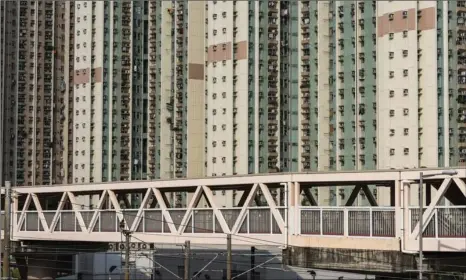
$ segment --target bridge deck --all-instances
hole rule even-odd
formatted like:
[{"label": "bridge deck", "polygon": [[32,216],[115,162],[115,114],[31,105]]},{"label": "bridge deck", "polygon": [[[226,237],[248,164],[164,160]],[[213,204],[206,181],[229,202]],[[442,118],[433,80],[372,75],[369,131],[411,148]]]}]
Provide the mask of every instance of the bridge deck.
[{"label": "bridge deck", "polygon": [[[255,244],[283,246],[292,245],[306,247],[350,248],[365,249],[418,251],[419,206],[410,206],[410,189],[417,179],[418,173],[414,171],[388,171],[380,172],[309,174],[283,174],[185,180],[134,182],[43,187],[19,187],[14,189],[13,235],[16,240],[65,240],[107,242],[121,242],[120,221],[124,222],[125,228],[134,232],[133,242],[162,243],[179,243],[185,240],[201,244],[226,244],[226,234],[232,234],[234,244]],[[426,205],[423,216],[424,251],[466,251],[466,205],[439,206],[438,202],[452,191],[463,195],[466,202],[465,169],[453,177],[437,176],[428,179],[425,184],[437,184],[437,192]],[[367,207],[340,207],[318,206],[308,188],[327,185],[353,186],[354,190],[349,200],[353,199],[362,191],[373,206]],[[241,198],[236,206],[229,208],[217,208],[212,191],[227,190],[241,190]],[[376,199],[366,192],[367,184],[375,184],[392,190],[391,206],[378,206]],[[190,201],[182,208],[176,208],[169,198],[170,192],[189,191]],[[81,198],[90,195],[97,195],[97,208],[89,209],[80,202]],[[137,207],[124,199],[129,194],[137,194],[142,196],[142,204]],[[302,206],[302,197],[306,197],[313,206]],[[200,207],[199,202],[204,197],[207,207]],[[427,173],[436,171],[422,170]]]}]

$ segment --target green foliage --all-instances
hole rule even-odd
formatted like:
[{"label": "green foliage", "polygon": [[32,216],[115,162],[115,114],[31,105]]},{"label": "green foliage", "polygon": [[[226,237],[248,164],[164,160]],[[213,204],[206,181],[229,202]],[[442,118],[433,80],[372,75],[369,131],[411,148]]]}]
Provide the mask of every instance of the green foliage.
[{"label": "green foliage", "polygon": [[21,280],[20,273],[18,268],[13,268],[15,269],[12,269],[11,275],[13,279],[16,279]]}]

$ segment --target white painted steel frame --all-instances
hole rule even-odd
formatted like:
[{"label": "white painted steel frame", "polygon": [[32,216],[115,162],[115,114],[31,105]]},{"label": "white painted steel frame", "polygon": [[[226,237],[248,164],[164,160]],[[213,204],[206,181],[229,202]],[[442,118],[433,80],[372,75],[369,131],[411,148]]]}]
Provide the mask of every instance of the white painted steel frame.
[{"label": "white painted steel frame", "polygon": [[[14,188],[15,197],[13,203],[17,203],[17,196],[26,196],[24,208],[19,211],[19,218],[14,214],[14,237],[19,240],[35,239],[64,240],[114,241],[118,242],[120,237],[118,232],[93,232],[107,197],[117,214],[117,221],[125,220],[115,192],[124,191],[144,190],[145,194],[139,209],[133,211],[138,212],[131,226],[126,224],[127,229],[135,231],[143,220],[144,211],[147,207],[149,200],[153,195],[157,201],[164,220],[169,228],[169,232],[157,233],[133,233],[136,238],[149,241],[178,243],[188,239],[198,243],[219,242],[223,243],[226,233],[237,235],[247,215],[256,192],[260,189],[269,205],[272,223],[276,222],[282,234],[251,234],[264,242],[283,243],[283,240],[289,240],[290,245],[309,246],[312,239],[322,246],[336,246],[331,243],[321,243],[329,237],[321,236],[304,236],[300,234],[301,224],[300,185],[309,183],[324,184],[335,183],[335,185],[358,184],[363,186],[368,183],[387,182],[395,185],[395,217],[396,238],[390,238],[372,237],[365,240],[377,239],[376,245],[366,241],[362,244],[355,241],[360,239],[348,236],[348,214],[345,215],[345,235],[338,245],[351,248],[357,243],[356,249],[362,247],[385,249],[398,246],[401,238],[403,251],[417,251],[416,239],[419,233],[418,226],[411,231],[409,207],[409,186],[418,179],[420,170],[392,170],[388,171],[364,172],[304,173],[277,174],[191,179],[124,182],[57,186],[23,187]],[[235,208],[241,212],[230,229],[221,210],[215,204],[211,188],[221,186],[233,189],[239,185],[250,185],[253,189],[244,193],[242,206]],[[210,209],[224,234],[212,233],[205,234],[185,233],[186,223],[191,219],[195,205],[203,193],[211,207]],[[169,211],[178,209],[167,207],[162,192],[172,189],[189,187],[196,190],[184,214],[180,227],[176,229]],[[458,173],[455,177],[437,176],[433,179],[443,179],[443,182],[423,217],[425,228],[435,214],[435,207],[453,181],[466,197],[466,185],[463,180],[466,176],[466,169],[455,169]],[[83,193],[102,191],[98,205],[87,228],[74,197]],[[425,249],[435,251],[457,251],[466,250],[464,241],[453,238],[438,238],[433,240],[425,239]],[[62,197],[52,221],[48,226],[37,196],[48,193],[62,193]],[[72,210],[75,215],[77,232],[55,232],[65,202],[68,198],[73,206]],[[286,225],[286,218],[282,216],[270,193],[269,185],[274,184],[276,188],[280,183],[287,183],[289,187],[289,196],[285,206],[289,219]],[[20,231],[25,222],[26,212],[32,202],[36,208],[44,232],[28,232]],[[439,169],[421,169],[425,174],[437,172]],[[250,240],[242,243],[249,244],[255,243]],[[353,209],[348,207],[345,213]],[[18,206],[13,205],[13,210]],[[333,236],[330,240],[337,238]]]}]

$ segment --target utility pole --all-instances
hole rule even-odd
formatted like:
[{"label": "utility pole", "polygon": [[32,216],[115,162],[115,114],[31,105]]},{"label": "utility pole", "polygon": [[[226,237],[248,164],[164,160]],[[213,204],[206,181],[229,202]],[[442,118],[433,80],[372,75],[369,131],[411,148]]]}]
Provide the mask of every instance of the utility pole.
[{"label": "utility pole", "polygon": [[11,185],[10,181],[6,181],[5,184],[5,200],[4,231],[4,244],[3,267],[3,277],[10,279],[10,227],[10,223],[11,189]]},{"label": "utility pole", "polygon": [[[2,213],[1,215],[2,207],[2,194],[3,188],[0,183],[0,221],[1,221],[1,219]],[[0,235],[0,259],[2,256],[3,253],[4,255],[4,247],[2,245],[2,239]],[[3,273],[3,272],[0,266],[0,279],[2,279]],[[3,227],[2,223],[0,222],[0,233],[2,231]],[[5,217],[4,213],[3,216],[4,217]]]},{"label": "utility pole", "polygon": [[231,242],[232,242],[231,238],[231,234],[228,234],[227,237],[227,261],[226,280],[231,280],[232,278],[232,246]]},{"label": "utility pole", "polygon": [[185,252],[184,269],[184,280],[190,280],[190,241],[185,241]]},{"label": "utility pole", "polygon": [[255,269],[254,271],[255,263],[255,248],[253,245],[251,248],[251,255],[250,259],[251,263],[250,265],[251,267],[251,275],[250,279],[253,280],[255,280]]},{"label": "utility pole", "polygon": [[130,230],[126,230],[125,227],[125,223],[126,222],[122,221],[120,223],[120,229],[122,233],[125,237],[125,280],[130,280],[130,241],[132,232]]},{"label": "utility pole", "polygon": [[419,272],[418,276],[419,280],[423,280],[423,209],[424,199],[423,194],[424,190],[423,179],[424,177],[423,172],[420,172],[419,193],[419,235],[418,239],[419,243]]}]

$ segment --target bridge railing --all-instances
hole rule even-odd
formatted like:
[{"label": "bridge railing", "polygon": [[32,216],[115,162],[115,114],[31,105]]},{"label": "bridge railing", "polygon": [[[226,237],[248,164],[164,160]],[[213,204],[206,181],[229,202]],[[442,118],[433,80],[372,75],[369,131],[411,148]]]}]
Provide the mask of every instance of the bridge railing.
[{"label": "bridge railing", "polygon": [[[466,206],[436,206],[433,213],[432,219],[429,220],[423,233],[423,237],[428,238],[466,238]],[[409,215],[411,230],[412,233],[419,221],[419,207],[409,207]],[[428,208],[424,208],[425,211]]]},{"label": "bridge railing", "polygon": [[[176,230],[179,230],[188,209],[184,208],[171,208],[166,210],[158,209],[143,209],[140,219],[138,219],[138,209],[125,209],[120,212],[113,210],[84,210],[78,211],[84,224],[85,231],[96,232],[118,232],[120,219],[118,216],[121,214],[129,227],[133,229],[133,223],[139,221],[134,227],[135,232],[158,233],[172,233],[168,224],[172,222]],[[55,232],[82,232],[81,225],[73,210],[60,210],[57,216],[57,211],[42,210],[43,217],[36,211],[24,211],[24,221],[20,222],[22,214],[16,212],[16,219],[20,226],[17,230],[30,232],[33,231],[45,231],[43,224],[44,223]],[[247,207],[244,218],[240,223],[238,227],[237,233],[242,234],[282,234],[279,226],[269,207]],[[216,216],[215,216],[212,208],[194,208],[189,216],[184,225],[184,233],[224,233]],[[222,208],[220,211],[229,229],[233,229],[241,213],[241,208]],[[276,207],[285,221],[285,215],[286,207]],[[167,211],[173,221],[168,221],[162,211]]]},{"label": "bridge railing", "polygon": [[395,207],[300,207],[300,234],[305,235],[349,236],[374,237],[396,237],[395,218]]}]

